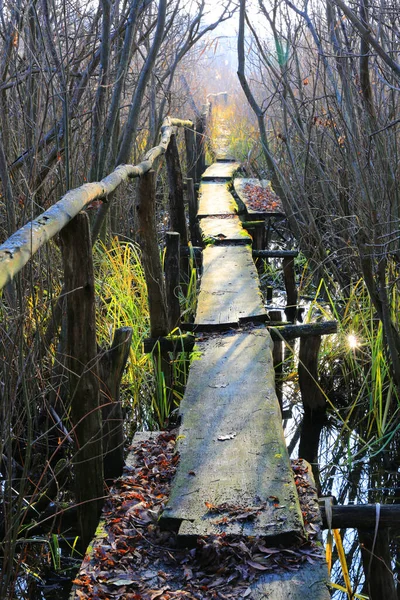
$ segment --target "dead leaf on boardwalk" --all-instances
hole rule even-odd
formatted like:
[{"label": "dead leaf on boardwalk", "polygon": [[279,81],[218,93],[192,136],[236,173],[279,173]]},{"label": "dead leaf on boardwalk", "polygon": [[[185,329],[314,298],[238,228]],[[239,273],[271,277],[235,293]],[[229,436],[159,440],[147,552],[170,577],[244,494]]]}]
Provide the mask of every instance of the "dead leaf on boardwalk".
[{"label": "dead leaf on boardwalk", "polygon": [[129,585],[136,583],[137,583],[137,581],[128,577],[121,577],[114,579],[110,579],[107,581],[107,585],[112,585],[120,587],[120,586]]},{"label": "dead leaf on boardwalk", "polygon": [[281,551],[278,549],[272,548],[268,548],[260,544],[258,545],[258,549],[262,552],[266,554],[279,554]]},{"label": "dead leaf on boardwalk", "polygon": [[260,563],[253,561],[249,560],[248,559],[247,564],[257,570],[259,570],[264,571],[269,570],[272,568],[269,566],[260,564]]},{"label": "dead leaf on boardwalk", "polygon": [[167,587],[164,587],[159,590],[149,590],[148,592],[150,595],[150,600],[155,600],[160,598],[163,596],[164,592],[170,589],[169,586],[165,586]]},{"label": "dead leaf on boardwalk", "polygon": [[232,432],[232,433],[226,435],[222,435],[218,437],[218,441],[225,441],[230,440],[235,438],[237,434],[236,432]]}]

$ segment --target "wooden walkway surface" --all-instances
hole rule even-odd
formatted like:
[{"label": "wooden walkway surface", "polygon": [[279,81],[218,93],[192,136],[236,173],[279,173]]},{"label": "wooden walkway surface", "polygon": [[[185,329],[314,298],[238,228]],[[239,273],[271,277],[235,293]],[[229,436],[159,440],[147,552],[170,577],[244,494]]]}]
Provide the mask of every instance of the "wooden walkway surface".
[{"label": "wooden walkway surface", "polygon": [[[280,410],[275,390],[272,356],[272,341],[267,329],[258,327],[245,332],[219,335],[199,345],[201,358],[193,362],[180,412],[182,420],[178,446],[180,461],[170,500],[163,516],[164,525],[173,528],[186,539],[215,533],[238,534],[268,538],[282,542],[303,534],[302,518],[282,430]],[[203,268],[195,322],[196,331],[221,332],[245,322],[266,320],[266,314],[250,245],[237,245],[233,239],[230,245],[209,244],[203,251]],[[212,172],[219,179],[222,173],[227,180],[237,169],[237,163],[217,162],[206,170],[200,190],[199,222],[201,231],[207,230],[210,220],[222,210],[228,212],[226,220],[235,218],[236,205],[227,185],[210,180]],[[235,507],[242,512],[240,519],[234,517]],[[218,508],[209,510],[210,505]]]},{"label": "wooden walkway surface", "polygon": [[206,240],[215,245],[226,245],[251,244],[251,237],[248,233],[242,226],[239,217],[232,215],[226,215],[222,217],[213,216],[201,219],[200,224],[200,229],[203,240]]},{"label": "wooden walkway surface", "polygon": [[240,167],[240,163],[232,161],[224,161],[220,162],[216,162],[209,166],[206,170],[202,176],[202,180],[205,181],[220,179],[231,180],[233,175],[238,169]]},{"label": "wooden walkway surface", "polygon": [[238,211],[238,207],[236,202],[232,195],[228,190],[227,183],[215,182],[208,182],[200,184],[199,195],[199,199],[198,218],[230,215],[232,216],[236,215]]},{"label": "wooden walkway surface", "polygon": [[[237,163],[225,161],[212,164],[206,171],[200,188],[198,217],[200,228],[206,247],[203,252],[203,269],[195,322],[197,332],[212,332],[210,338],[197,344],[201,356],[192,362],[184,398],[179,409],[181,420],[177,444],[180,460],[172,486],[170,498],[161,519],[162,526],[174,530],[183,544],[193,545],[198,537],[215,535],[261,537],[266,545],[289,544],[304,535],[304,524],[282,428],[282,417],[275,390],[275,380],[272,356],[273,343],[267,329],[257,324],[266,316],[248,237],[237,220],[238,207],[229,190],[230,179],[238,167]],[[310,597],[316,600],[327,600],[330,596],[326,586],[327,572],[323,559],[312,564],[303,565],[298,573],[266,575],[252,586],[251,600],[282,600],[288,598],[299,600]],[[224,332],[252,320],[256,323],[250,329]]]},{"label": "wooden walkway surface", "polygon": [[164,517],[175,521],[180,535],[189,537],[215,534],[259,536],[280,542],[293,542],[303,531],[300,509],[281,425],[281,414],[274,390],[274,378],[271,352],[272,342],[267,329],[254,329],[247,333],[231,333],[213,338],[198,345],[202,356],[192,364],[187,388],[180,409],[182,420],[179,445],[180,462]]},{"label": "wooden walkway surface", "polygon": [[230,246],[209,246],[203,252],[203,271],[196,313],[195,324],[198,330],[212,329],[219,330],[237,326],[241,322],[266,316],[260,289],[258,275],[252,257],[251,246]]}]

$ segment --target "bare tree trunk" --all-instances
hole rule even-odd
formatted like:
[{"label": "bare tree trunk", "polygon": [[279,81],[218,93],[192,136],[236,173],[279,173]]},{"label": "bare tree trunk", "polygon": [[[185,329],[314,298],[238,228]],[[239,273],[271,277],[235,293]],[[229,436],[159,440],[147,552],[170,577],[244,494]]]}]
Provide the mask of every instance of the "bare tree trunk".
[{"label": "bare tree trunk", "polygon": [[136,86],[126,125],[125,126],[120,148],[116,163],[117,165],[129,162],[135,135],[136,134],[143,97],[163,39],[166,14],[167,0],[160,0],[158,11],[157,26],[152,45],[150,49],[144,65],[140,74],[139,80]]},{"label": "bare tree trunk", "polygon": [[98,157],[99,145],[101,137],[101,127],[104,115],[107,89],[109,65],[110,47],[111,15],[111,5],[110,0],[101,0],[101,7],[103,19],[101,43],[100,73],[98,85],[96,93],[95,104],[93,108],[91,150],[91,163],[89,177],[89,181],[95,181],[100,179],[102,175],[99,171]]},{"label": "bare tree trunk", "polygon": [[[238,70],[237,74],[244,93],[257,119],[263,151],[267,164],[271,174],[271,179],[274,190],[281,199],[285,208],[286,213],[290,218],[291,210],[286,191],[281,184],[280,179],[277,172],[277,168],[269,147],[264,119],[264,114],[252,93],[248,84],[245,72],[245,50],[244,46],[245,34],[245,20],[246,0],[240,0],[239,26],[238,39]],[[291,219],[291,225],[294,226],[293,230],[296,237],[300,240],[301,234],[295,220]]]},{"label": "bare tree trunk", "polygon": [[358,31],[367,44],[373,47],[376,52],[397,76],[400,77],[400,65],[393,60],[384,50],[375,37],[371,33],[371,31],[367,24],[363,23],[351,9],[341,0],[333,0],[334,2],[342,11]]},{"label": "bare tree trunk", "polygon": [[138,10],[140,0],[133,0],[129,13],[128,22],[126,30],[117,73],[109,110],[103,133],[101,138],[100,147],[98,154],[98,177],[100,178],[104,176],[105,167],[107,159],[107,155],[114,132],[118,117],[120,101],[125,81],[131,54],[132,42],[135,30]]},{"label": "bare tree trunk", "polygon": [[7,163],[2,137],[2,132],[0,127],[0,174],[5,202],[7,219],[7,233],[10,237],[16,230],[16,220],[14,199]]}]

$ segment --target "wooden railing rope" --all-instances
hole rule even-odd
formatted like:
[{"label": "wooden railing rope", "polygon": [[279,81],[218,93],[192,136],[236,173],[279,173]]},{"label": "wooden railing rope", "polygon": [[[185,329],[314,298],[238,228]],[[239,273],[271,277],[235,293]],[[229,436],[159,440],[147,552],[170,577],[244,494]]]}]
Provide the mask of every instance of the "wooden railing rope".
[{"label": "wooden railing rope", "polygon": [[30,259],[35,252],[58,233],[81,211],[94,200],[104,200],[110,194],[117,189],[122,182],[142,175],[150,170],[158,157],[164,155],[175,127],[193,128],[193,122],[189,120],[184,120],[166,117],[161,128],[161,139],[159,144],[147,152],[142,162],[137,165],[119,165],[114,171],[99,182],[87,183],[75,189],[69,191],[55,204],[35,219],[29,222],[7,239],[0,247],[0,289],[3,289]]}]

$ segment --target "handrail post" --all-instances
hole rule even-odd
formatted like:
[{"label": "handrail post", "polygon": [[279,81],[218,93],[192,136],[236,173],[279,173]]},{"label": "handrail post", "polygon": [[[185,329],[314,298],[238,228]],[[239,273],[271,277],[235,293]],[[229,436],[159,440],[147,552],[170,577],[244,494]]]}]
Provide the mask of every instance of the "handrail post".
[{"label": "handrail post", "polygon": [[111,347],[103,352],[99,361],[100,388],[103,424],[102,428],[104,459],[104,478],[109,483],[121,475],[124,463],[124,430],[123,426],[124,420],[120,397],[120,383],[129,354],[133,331],[132,327],[120,327],[115,332]]},{"label": "handrail post", "polygon": [[165,275],[169,326],[170,332],[180,325],[180,304],[179,300],[180,280],[180,234],[177,232],[166,232]]},{"label": "handrail post", "polygon": [[198,208],[198,204],[197,197],[195,191],[194,182],[192,178],[186,178],[186,189],[188,205],[189,221],[189,227],[190,239],[193,246],[198,246],[201,242],[201,236],[199,231],[199,227],[197,219]]},{"label": "handrail post", "polygon": [[195,179],[196,183],[199,183],[202,175],[205,170],[206,162],[205,158],[206,156],[206,149],[205,138],[207,121],[208,111],[203,111],[200,117],[196,119],[196,175]]},{"label": "handrail post", "polygon": [[164,279],[157,240],[155,205],[156,193],[156,180],[154,171],[150,170],[139,178],[135,208],[138,221],[138,239],[142,252],[142,259],[148,291],[150,319],[151,337],[158,337],[167,335],[168,331],[168,322]]},{"label": "handrail post", "polygon": [[317,488],[320,486],[319,481],[318,463],[317,459],[320,434],[326,419],[326,399],[322,392],[318,383],[318,357],[321,341],[321,335],[300,338],[300,343],[298,373],[299,384],[304,410],[301,432],[299,451],[299,456],[311,463]]},{"label": "handrail post", "polygon": [[188,243],[188,239],[186,222],[184,201],[183,180],[177,143],[175,134],[172,134],[170,140],[166,153],[166,160],[169,188],[169,202],[171,230],[179,233],[181,244],[185,247]]},{"label": "handrail post", "polygon": [[87,547],[97,526],[103,502],[103,458],[101,428],[101,411],[99,405],[99,382],[97,357],[94,278],[89,220],[86,213],[79,213],[60,233],[62,247],[67,308],[67,338],[66,347],[70,389],[72,436],[75,441],[74,470],[75,474],[75,491],[78,510],[78,518],[83,548]]},{"label": "handrail post", "polygon": [[194,127],[186,127],[185,130],[186,159],[187,170],[187,177],[192,179],[196,184],[196,136]]},{"label": "handrail post", "polygon": [[[156,220],[156,173],[151,169],[140,177],[137,192],[135,207],[138,220],[138,241],[142,251],[142,259],[147,287],[150,318],[150,334],[152,338],[165,337],[169,331],[168,315],[165,285],[157,239]],[[171,368],[168,352],[163,352],[157,345],[153,352],[155,367],[157,373],[161,372],[163,376],[167,401],[163,418],[168,419],[172,401],[171,386],[172,381]]]},{"label": "handrail post", "polygon": [[287,305],[285,309],[285,313],[288,320],[294,323],[296,318],[297,310],[297,301],[298,297],[295,279],[294,258],[290,257],[283,257],[283,268],[284,280],[287,296]]}]

